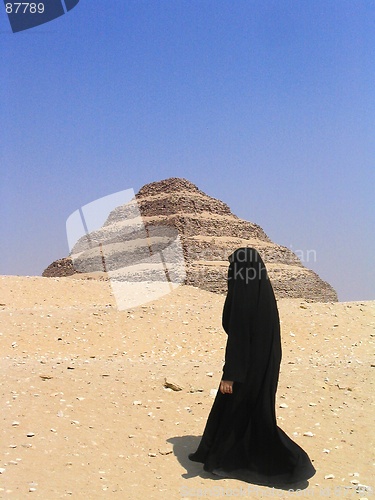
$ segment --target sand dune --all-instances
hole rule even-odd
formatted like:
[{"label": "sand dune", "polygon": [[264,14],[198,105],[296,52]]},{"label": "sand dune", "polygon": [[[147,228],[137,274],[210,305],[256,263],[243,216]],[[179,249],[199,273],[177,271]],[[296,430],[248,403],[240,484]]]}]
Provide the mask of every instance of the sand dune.
[{"label": "sand dune", "polygon": [[[201,465],[189,462],[187,455],[196,448],[213,401],[213,394],[220,381],[226,337],[221,327],[221,314],[224,296],[184,286],[157,300],[127,311],[118,311],[107,281],[66,278],[2,277],[0,302],[1,390],[2,424],[1,429],[0,498],[29,498],[54,499],[64,498],[89,499],[115,498],[152,499],[205,498],[235,496],[246,498],[371,498],[374,493],[373,409],[374,365],[373,353],[375,302],[329,303],[309,303],[296,299],[279,300],[283,342],[283,358],[277,401],[278,424],[310,454],[317,471],[306,490],[296,493],[255,486],[229,479],[218,479],[202,470]],[[164,387],[165,380],[182,388],[178,391]]]}]

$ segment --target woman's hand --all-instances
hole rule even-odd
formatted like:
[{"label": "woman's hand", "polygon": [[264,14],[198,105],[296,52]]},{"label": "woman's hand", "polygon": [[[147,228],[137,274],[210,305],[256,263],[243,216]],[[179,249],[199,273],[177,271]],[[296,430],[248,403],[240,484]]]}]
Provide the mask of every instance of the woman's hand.
[{"label": "woman's hand", "polygon": [[220,386],[220,390],[222,394],[232,394],[233,392],[233,381],[229,381],[221,380]]}]

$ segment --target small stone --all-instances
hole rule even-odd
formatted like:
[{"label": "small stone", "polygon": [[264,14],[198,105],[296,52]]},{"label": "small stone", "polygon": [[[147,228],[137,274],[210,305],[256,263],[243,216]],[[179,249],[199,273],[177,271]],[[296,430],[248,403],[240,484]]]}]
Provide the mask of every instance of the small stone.
[{"label": "small stone", "polygon": [[35,492],[36,490],[36,488],[34,487],[30,487],[29,490],[29,492]]},{"label": "small stone", "polygon": [[133,405],[142,405],[142,402],[137,400],[135,401],[133,401]]},{"label": "small stone", "polygon": [[17,445],[16,444],[12,444],[8,446],[11,448],[17,448]]},{"label": "small stone", "polygon": [[34,437],[35,435],[36,434],[32,432],[28,432],[27,435],[27,437]]},{"label": "small stone", "polygon": [[164,380],[164,387],[167,388],[172,389],[174,391],[181,391],[182,389],[182,387],[176,383],[169,381],[168,381],[166,377]]},{"label": "small stone", "polygon": [[19,421],[14,421],[13,423],[12,421],[12,426],[19,426],[20,425]]},{"label": "small stone", "polygon": [[159,453],[162,455],[166,455],[171,454],[173,450],[171,449],[173,448],[162,448],[164,449],[159,449]]},{"label": "small stone", "polygon": [[2,474],[7,470],[5,468],[0,468],[0,474]]},{"label": "small stone", "polygon": [[207,371],[206,376],[211,377],[213,377],[213,372],[208,372]]},{"label": "small stone", "polygon": [[288,408],[288,405],[285,403],[283,403],[278,406],[281,408]]},{"label": "small stone", "polygon": [[148,452],[148,456],[152,457],[156,457],[157,456],[156,453],[151,453],[153,452],[149,453]]},{"label": "small stone", "polygon": [[369,486],[362,484],[358,484],[356,488],[356,490],[358,493],[361,492],[372,492],[372,490],[371,486]]},{"label": "small stone", "polygon": [[309,437],[313,437],[314,435],[315,434],[310,431],[307,432],[306,432],[302,435]]},{"label": "small stone", "polygon": [[349,482],[355,485],[358,485],[359,484],[359,480],[355,479],[354,479]]},{"label": "small stone", "polygon": [[326,454],[330,453],[330,450],[329,449],[323,449],[323,453],[328,453]]},{"label": "small stone", "polygon": [[336,477],[332,474],[327,474],[329,475],[325,475],[324,478],[325,479],[333,479]]}]

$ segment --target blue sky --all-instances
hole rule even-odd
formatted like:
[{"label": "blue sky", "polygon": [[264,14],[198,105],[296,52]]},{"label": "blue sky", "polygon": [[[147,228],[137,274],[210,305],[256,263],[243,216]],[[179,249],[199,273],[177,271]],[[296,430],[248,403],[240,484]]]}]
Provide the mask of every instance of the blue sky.
[{"label": "blue sky", "polygon": [[317,258],[304,263],[336,288],[340,300],[374,300],[374,232],[375,5],[372,1],[282,0],[273,1],[171,0],[83,0],[69,13],[40,27],[13,34],[4,11],[0,11],[1,211],[1,251],[0,274],[39,275],[53,260],[68,255],[65,223],[70,214],[83,205],[103,196],[172,176],[187,178],[208,194],[227,203],[236,215],[261,225],[272,240],[307,255],[313,249]]}]

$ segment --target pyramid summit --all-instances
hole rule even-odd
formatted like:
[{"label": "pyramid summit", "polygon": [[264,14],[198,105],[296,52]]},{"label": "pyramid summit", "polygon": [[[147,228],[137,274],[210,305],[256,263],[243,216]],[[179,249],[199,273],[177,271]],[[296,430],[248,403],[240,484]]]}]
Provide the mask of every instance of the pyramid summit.
[{"label": "pyramid summit", "polygon": [[[186,273],[183,283],[213,292],[225,293],[227,289],[228,256],[238,247],[255,247],[265,261],[277,298],[299,298],[310,301],[328,302],[337,301],[337,295],[334,289],[314,272],[304,266],[299,258],[289,249],[272,242],[259,225],[239,218],[233,214],[227,204],[206,194],[188,180],[181,178],[171,178],[144,185],[139,191],[132,202],[112,210],[102,228],[87,235],[91,245],[98,249],[104,246],[111,249],[111,260],[117,267],[126,266],[128,261],[145,247],[146,233],[134,230],[134,223],[131,231],[127,229],[126,250],[119,242],[118,228],[123,226],[126,220],[141,220],[147,234],[158,232],[159,247],[165,238],[172,237],[174,233],[178,234],[182,249]],[[103,272],[102,258],[99,254],[99,250],[90,249],[92,256],[85,260],[85,267],[80,267],[70,256],[54,262],[43,272],[43,276],[67,276],[78,272],[93,273]],[[137,279],[142,279],[138,272]],[[124,241],[123,232],[120,239]]]}]

